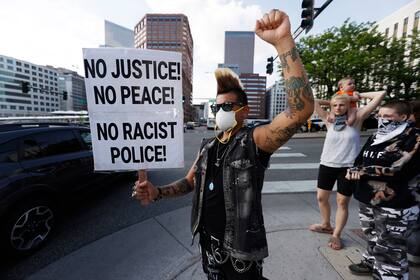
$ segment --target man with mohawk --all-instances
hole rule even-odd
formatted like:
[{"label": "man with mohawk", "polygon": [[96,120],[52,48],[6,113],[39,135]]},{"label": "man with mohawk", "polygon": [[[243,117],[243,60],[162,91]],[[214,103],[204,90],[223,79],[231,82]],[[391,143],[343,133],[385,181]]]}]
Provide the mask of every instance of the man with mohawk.
[{"label": "man with mohawk", "polygon": [[289,108],[275,117],[270,124],[253,128],[243,128],[244,121],[247,117],[249,110],[246,94],[237,76],[228,69],[217,69],[215,73],[217,84],[216,103],[211,110],[216,114],[216,125],[222,132],[213,138],[204,140],[200,148],[196,161],[184,178],[165,186],[155,187],[150,181],[136,182],[134,188],[133,195],[144,204],[164,198],[179,196],[194,191],[191,220],[191,227],[193,238],[199,232],[203,269],[210,280],[229,279],[253,280],[266,279],[262,275],[262,260],[268,256],[267,243],[262,211],[261,198],[264,176],[271,154],[290,139],[297,130],[311,115],[314,107],[313,95],[291,34],[288,16],[280,10],[272,10],[256,21],[255,32],[261,39],[274,46],[282,63]]}]

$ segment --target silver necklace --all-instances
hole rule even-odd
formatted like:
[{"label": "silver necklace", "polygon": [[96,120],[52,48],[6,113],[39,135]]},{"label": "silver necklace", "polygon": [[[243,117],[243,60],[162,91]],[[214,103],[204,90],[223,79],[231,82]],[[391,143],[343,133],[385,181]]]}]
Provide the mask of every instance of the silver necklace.
[{"label": "silver necklace", "polygon": [[224,151],[220,156],[219,158],[219,147],[220,143],[218,142],[217,146],[216,157],[216,161],[215,166],[218,167],[220,166],[221,162],[221,161],[224,157],[228,149],[228,146],[226,146]]}]

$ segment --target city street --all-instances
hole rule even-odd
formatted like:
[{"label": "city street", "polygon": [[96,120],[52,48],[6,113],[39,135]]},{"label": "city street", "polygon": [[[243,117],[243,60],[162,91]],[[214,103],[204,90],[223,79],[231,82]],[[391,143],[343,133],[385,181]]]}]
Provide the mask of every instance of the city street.
[{"label": "city street", "polygon": [[[82,247],[120,230],[159,215],[190,205],[191,201],[191,195],[169,200],[164,200],[144,208],[136,201],[130,198],[131,188],[134,179],[128,178],[114,183],[88,198],[64,214],[52,239],[38,252],[16,263],[3,263],[0,275],[0,279],[21,279],[29,276],[46,266]],[[284,145],[278,152],[274,154],[270,162],[270,167],[266,174],[263,193],[299,192],[314,191],[316,187],[317,168],[324,138],[317,138],[294,138]],[[185,169],[177,169],[149,171],[149,179],[157,185],[167,184],[185,175],[192,164],[197,152],[201,139],[213,136],[213,131],[207,131],[204,126],[187,131],[184,135],[185,159]],[[296,137],[306,136],[302,134]]]},{"label": "city street", "polygon": [[[420,0],[368,1],[303,0],[299,1],[188,1],[136,0],[118,1],[23,1],[2,2],[1,30],[0,59],[0,280],[203,280],[209,278],[261,278],[275,280],[365,280],[373,278],[399,278],[420,280],[419,241],[418,185],[420,88]],[[254,139],[239,131],[241,127],[257,127]],[[215,138],[217,143],[208,151],[202,141]],[[342,181],[342,166],[351,183]],[[267,166],[267,155],[260,150],[273,152]],[[225,133],[221,140],[216,134],[216,128]],[[294,131],[299,131],[278,148]],[[334,183],[333,191],[324,191]]]}]

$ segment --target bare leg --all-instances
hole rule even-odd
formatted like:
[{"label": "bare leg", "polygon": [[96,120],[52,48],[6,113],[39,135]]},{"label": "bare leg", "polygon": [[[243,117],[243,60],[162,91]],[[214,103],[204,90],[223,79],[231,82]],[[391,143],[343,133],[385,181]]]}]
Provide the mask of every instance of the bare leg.
[{"label": "bare leg", "polygon": [[322,226],[325,228],[332,228],[331,225],[330,221],[331,209],[329,201],[329,199],[331,191],[329,191],[318,188],[317,191],[317,198],[321,216],[322,220]]},{"label": "bare leg", "polygon": [[351,197],[348,197],[343,195],[339,193],[337,193],[337,209],[335,221],[335,228],[332,236],[337,238],[337,242],[334,242],[334,244],[329,244],[332,248],[337,250],[341,248],[341,244],[340,240],[341,234],[346,224],[348,217],[348,207]]}]

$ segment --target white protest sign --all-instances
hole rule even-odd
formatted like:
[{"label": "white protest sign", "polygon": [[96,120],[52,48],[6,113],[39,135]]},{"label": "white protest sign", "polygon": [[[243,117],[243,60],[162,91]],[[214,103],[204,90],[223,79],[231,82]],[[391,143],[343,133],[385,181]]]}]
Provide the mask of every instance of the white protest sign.
[{"label": "white protest sign", "polygon": [[92,139],[95,171],[112,170],[129,170],[184,167],[183,128],[182,85],[182,58],[181,53],[135,49],[115,48],[90,48],[83,49],[85,76],[85,82]]}]

